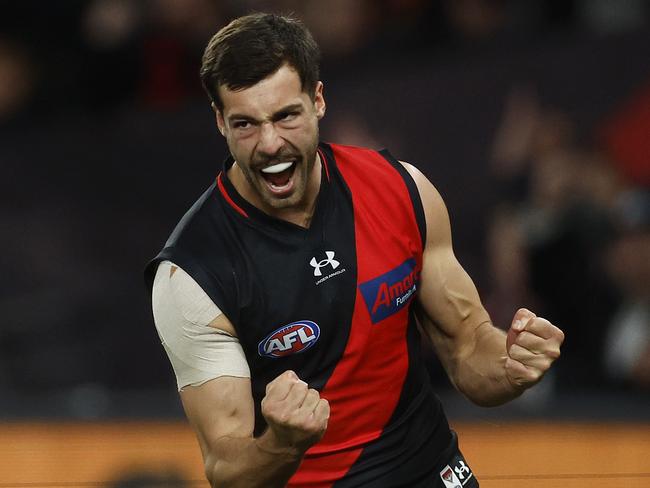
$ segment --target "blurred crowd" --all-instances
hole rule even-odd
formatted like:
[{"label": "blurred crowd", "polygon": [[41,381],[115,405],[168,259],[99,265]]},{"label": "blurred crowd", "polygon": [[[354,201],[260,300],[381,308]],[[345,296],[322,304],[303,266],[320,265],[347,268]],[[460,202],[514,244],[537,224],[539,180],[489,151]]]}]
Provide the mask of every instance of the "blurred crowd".
[{"label": "blurred crowd", "polygon": [[477,52],[496,46],[505,47],[536,42],[550,34],[581,31],[603,35],[637,29],[647,24],[648,6],[644,0],[518,0],[283,0],[72,0],[64,2],[20,1],[0,1],[0,125],[39,115],[100,111],[134,103],[155,108],[175,107],[192,97],[201,96],[196,74],[203,48],[215,29],[234,17],[253,11],[275,11],[295,14],[307,23],[322,48],[325,72],[374,61],[405,50],[428,52],[432,50],[445,55],[461,50]]},{"label": "blurred crowd", "polygon": [[[643,0],[137,0],[74,0],[58,2],[0,0],[0,167],[7,176],[0,181],[0,214],[5,252],[0,261],[5,280],[0,285],[0,392],[69,389],[70,412],[84,416],[102,415],[108,389],[164,384],[173,390],[169,368],[156,339],[139,275],[145,259],[152,256],[178,214],[190,202],[177,194],[150,191],[170,181],[164,170],[156,174],[156,159],[172,158],[167,144],[176,137],[193,144],[195,153],[217,152],[198,127],[210,134],[208,107],[198,79],[201,51],[213,33],[232,18],[255,10],[292,13],[306,22],[322,48],[324,80],[350,78],[334,88],[344,92],[358,73],[384,73],[389,83],[407,85],[393,65],[408,57],[409,73],[424,72],[468,92],[492,89],[485,58],[507,61],[528,48],[578,39],[616,39],[649,29],[650,6]],[[494,196],[478,215],[485,223],[461,219],[457,227],[487,231],[477,239],[459,239],[456,245],[470,250],[467,267],[478,283],[494,322],[507,327],[516,308],[522,304],[555,322],[566,331],[567,340],[554,382],[559,389],[606,387],[650,391],[650,70],[641,66],[631,89],[610,99],[584,101],[606,113],[585,129],[570,108],[541,95],[532,76],[513,77],[503,101],[496,100],[498,117],[484,135],[485,142],[471,140],[477,157],[465,178],[486,176],[484,192]],[[328,135],[337,142],[408,149],[416,135],[403,132],[389,141],[385,134],[400,132],[401,120],[439,110],[415,106],[385,122],[382,131],[340,105],[327,114]],[[197,173],[189,163],[182,174],[169,173],[178,185]],[[347,96],[356,101],[377,87],[365,85]],[[485,114],[471,113],[463,122],[487,125]],[[440,123],[422,130],[442,134],[451,129]],[[204,121],[185,109],[200,102]],[[456,59],[468,64],[462,80],[452,78],[464,69]],[[58,154],[48,148],[52,141],[66,150]],[[457,204],[441,182],[440,191],[451,196],[452,215]],[[169,128],[160,113],[176,120]],[[148,141],[145,126],[158,133]],[[164,224],[155,220],[168,209]]]},{"label": "blurred crowd", "polygon": [[543,106],[531,87],[518,87],[510,94],[491,154],[491,169],[500,188],[500,198],[493,211],[487,240],[490,269],[495,284],[487,301],[493,315],[505,323],[509,312],[519,303],[530,303],[542,315],[563,326],[568,333],[556,382],[567,389],[578,385],[603,386],[608,383],[642,389],[650,389],[650,82],[594,133],[580,139],[571,117],[557,108]]}]

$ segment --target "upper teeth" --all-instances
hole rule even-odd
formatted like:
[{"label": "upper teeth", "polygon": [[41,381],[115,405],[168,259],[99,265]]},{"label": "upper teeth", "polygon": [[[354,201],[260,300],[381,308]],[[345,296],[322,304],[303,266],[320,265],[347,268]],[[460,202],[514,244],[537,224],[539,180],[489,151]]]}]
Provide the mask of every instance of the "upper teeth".
[{"label": "upper teeth", "polygon": [[264,173],[268,173],[272,174],[281,172],[289,168],[293,163],[294,162],[282,162],[284,163],[279,163],[265,168],[261,170]]}]

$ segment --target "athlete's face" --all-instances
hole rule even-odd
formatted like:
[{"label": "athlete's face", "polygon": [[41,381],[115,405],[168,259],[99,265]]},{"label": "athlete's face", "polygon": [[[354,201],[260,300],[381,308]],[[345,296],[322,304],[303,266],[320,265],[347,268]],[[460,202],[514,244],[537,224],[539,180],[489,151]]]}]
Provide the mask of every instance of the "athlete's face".
[{"label": "athlete's face", "polygon": [[313,99],[303,91],[298,73],[287,65],[283,65],[278,71],[254,85],[242,90],[230,90],[223,86],[218,88],[223,105],[223,111],[217,111],[217,122],[220,131],[226,138],[229,149],[236,162],[233,181],[237,178],[237,171],[241,171],[244,177],[241,182],[243,193],[252,203],[270,211],[304,205],[314,190],[314,185],[310,185],[311,179],[316,178],[314,169],[318,140],[318,120],[324,116],[325,106],[322,90],[322,83],[318,82]]}]

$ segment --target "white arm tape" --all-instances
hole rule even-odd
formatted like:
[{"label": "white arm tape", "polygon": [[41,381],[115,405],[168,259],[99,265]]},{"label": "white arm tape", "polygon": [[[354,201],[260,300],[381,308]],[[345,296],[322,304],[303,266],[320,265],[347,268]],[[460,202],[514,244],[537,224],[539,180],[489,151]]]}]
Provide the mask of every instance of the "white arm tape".
[{"label": "white arm tape", "polygon": [[250,371],[242,348],[237,338],[224,331],[207,325],[223,313],[194,280],[180,267],[170,276],[173,263],[164,260],[158,267],[154,282],[152,294],[152,304],[155,324],[160,338],[169,358],[175,373],[179,391],[186,386],[197,386],[220,376],[230,376],[250,378]]}]

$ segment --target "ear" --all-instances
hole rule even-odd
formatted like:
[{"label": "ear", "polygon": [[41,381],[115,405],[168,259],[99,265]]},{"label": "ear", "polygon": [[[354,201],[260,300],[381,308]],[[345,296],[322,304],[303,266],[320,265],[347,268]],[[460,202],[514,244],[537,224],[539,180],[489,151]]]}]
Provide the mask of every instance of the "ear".
[{"label": "ear", "polygon": [[325,115],[326,105],[324,97],[323,92],[324,85],[323,85],[322,81],[318,81],[316,85],[314,98],[314,102],[317,118],[320,119]]},{"label": "ear", "polygon": [[225,137],[225,120],[224,120],[222,112],[218,109],[214,103],[212,101],[211,106],[215,114],[218,129],[221,134]]}]

